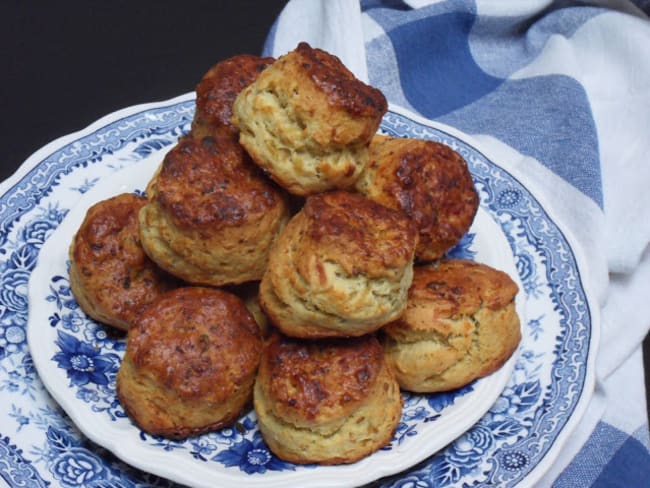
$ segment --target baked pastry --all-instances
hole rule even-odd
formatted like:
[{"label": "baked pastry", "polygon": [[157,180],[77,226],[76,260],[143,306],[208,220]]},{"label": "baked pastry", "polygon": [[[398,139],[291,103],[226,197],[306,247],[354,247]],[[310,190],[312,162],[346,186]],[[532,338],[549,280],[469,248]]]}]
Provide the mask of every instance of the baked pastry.
[{"label": "baked pastry", "polygon": [[398,384],[384,361],[381,346],[373,334],[358,338],[309,341],[286,337],[276,333],[265,345],[254,390],[254,406],[262,436],[271,451],[283,460],[303,464],[308,463],[333,464],[352,463],[374,452],[389,443],[401,418],[402,402]]},{"label": "baked pastry", "polygon": [[269,263],[260,285],[260,302],[272,323],[287,335],[306,338],[357,336],[375,331],[386,323],[396,319],[403,311],[412,277],[413,258],[417,239],[417,232],[413,223],[404,213],[384,207],[360,195],[342,191],[335,191],[307,197],[304,207],[289,222],[270,252]]},{"label": "baked pastry", "polygon": [[263,338],[268,337],[271,329],[271,325],[265,313],[261,307],[259,300],[259,284],[258,280],[253,282],[248,282],[237,286],[229,287],[228,290],[241,298],[249,311],[253,316],[260,329]]},{"label": "baked pastry", "polygon": [[391,366],[402,389],[414,392],[435,392],[456,389],[497,370],[509,359],[516,349],[521,339],[520,323],[514,300],[519,288],[507,274],[483,264],[461,259],[443,259],[436,265],[416,266],[406,309],[402,317],[382,328],[383,342],[387,361]]},{"label": "baked pastry", "polygon": [[262,57],[246,54],[240,54],[218,62],[207,71],[196,87],[196,108],[191,128],[195,136],[200,137],[211,135],[216,131],[238,138],[238,130],[231,124],[232,112],[232,106],[237,95],[247,86],[254,81],[263,70],[274,62],[274,58],[268,57]]},{"label": "baked pastry", "polygon": [[478,195],[466,163],[458,153],[446,145],[432,141],[400,138],[376,135],[370,144],[368,164],[355,185],[357,190],[371,199],[389,207],[403,210],[416,222],[419,232],[419,240],[416,256],[419,261],[435,260],[441,257],[462,238],[471,226],[479,205]]},{"label": "baked pastry", "polygon": [[232,294],[216,289],[200,287],[183,287],[167,293],[149,306],[128,333],[126,351],[117,376],[117,394],[121,404],[131,419],[143,430],[151,434],[180,439],[219,429],[233,422],[250,401],[262,347],[262,343],[256,323],[241,300]]},{"label": "baked pastry", "polygon": [[333,189],[345,189],[350,187],[365,165],[367,158],[367,147],[387,109],[386,99],[380,91],[361,82],[334,56],[320,49],[313,49],[304,41],[294,50],[284,55],[260,74],[258,78],[238,95],[233,106],[233,124],[240,129],[240,141],[255,161],[277,182],[293,194],[304,196]]},{"label": "baked pastry", "polygon": [[70,285],[72,293],[82,310],[93,319],[125,331],[141,312],[142,308],[162,294],[178,285],[178,281],[158,268],[145,254],[140,243],[138,220],[138,212],[146,203],[146,199],[135,194],[123,193],[99,202],[90,207],[74,237],[69,250],[70,262]]},{"label": "baked pastry", "polygon": [[154,185],[148,185],[153,194],[148,204],[142,208],[139,216],[142,243],[146,252],[160,267],[190,283],[218,286],[260,279],[266,266],[268,249],[288,218],[288,205],[284,193],[265,177],[249,159],[237,142],[227,137],[207,137],[200,139],[185,136],[165,157]]}]

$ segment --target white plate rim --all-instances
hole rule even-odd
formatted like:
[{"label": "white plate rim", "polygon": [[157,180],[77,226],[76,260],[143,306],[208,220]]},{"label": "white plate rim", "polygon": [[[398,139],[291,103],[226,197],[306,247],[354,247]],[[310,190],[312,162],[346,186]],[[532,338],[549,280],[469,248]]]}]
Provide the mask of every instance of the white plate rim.
[{"label": "white plate rim", "polygon": [[[51,276],[66,272],[61,267],[67,256],[67,248],[74,232],[90,206],[98,201],[120,193],[145,188],[147,180],[142,177],[153,174],[166,151],[160,151],[133,165],[103,178],[102,183],[84,194],[75,204],[66,217],[41,248],[39,263],[33,271],[29,286],[30,310],[28,337],[33,359],[42,381],[52,396],[85,435],[100,446],[108,449],[124,461],[140,469],[183,483],[198,486],[210,486],[214,483],[244,482],[251,486],[275,484],[285,486],[287,482],[297,487],[310,478],[310,486],[344,486],[349,481],[367,483],[405,470],[447,445],[475,423],[492,405],[508,381],[516,359],[516,354],[497,372],[475,383],[474,390],[461,400],[462,409],[451,407],[433,428],[426,429],[408,449],[401,446],[396,449],[398,456],[377,460],[370,457],[352,465],[317,468],[318,482],[312,479],[313,471],[270,473],[262,477],[250,477],[231,470],[211,469],[204,463],[197,463],[185,458],[176,459],[172,452],[163,451],[158,453],[144,448],[135,437],[125,437],[122,425],[118,430],[112,429],[113,423],[94,412],[89,411],[90,406],[76,399],[65,375],[53,362],[55,330],[41,327],[47,323],[47,312],[33,305],[41,303],[47,295]],[[502,269],[511,266],[506,270],[517,279],[516,271],[509,255],[503,256],[509,249],[504,237],[496,234],[500,250],[491,264]],[[484,227],[492,225],[494,234],[502,231],[481,208],[476,220]],[[519,315],[524,319],[523,300],[518,300]]]},{"label": "white plate rim", "polygon": [[[552,447],[535,467],[520,481],[520,486],[528,486],[534,484],[544,473],[558,456],[562,446],[577,424],[584,413],[592,394],[595,382],[594,366],[599,336],[599,311],[592,293],[589,289],[588,280],[583,278],[581,281],[591,318],[590,323],[590,331],[589,352],[584,385],[582,392],[575,406],[564,427],[558,435]],[[9,189],[32,168],[36,167],[46,156],[74,140],[88,134],[112,121],[128,115],[192,99],[195,94],[189,93],[166,101],[137,105],[120,110],[104,117],[82,130],[57,139],[36,152],[18,169],[14,175],[0,184],[1,194]],[[392,106],[391,111],[402,114],[418,123],[446,132],[453,136],[465,141],[473,141],[470,143],[475,149],[484,154],[495,164],[495,160],[489,157],[490,152],[488,148],[482,147],[482,143],[475,141],[469,136],[442,124],[432,123],[408,111]],[[583,257],[570,231],[564,227],[553,215],[549,215],[553,222],[568,241],[581,276],[585,276],[587,268]],[[529,186],[522,184],[526,189],[548,214],[548,209],[542,196]],[[523,178],[519,177],[520,183]]]}]

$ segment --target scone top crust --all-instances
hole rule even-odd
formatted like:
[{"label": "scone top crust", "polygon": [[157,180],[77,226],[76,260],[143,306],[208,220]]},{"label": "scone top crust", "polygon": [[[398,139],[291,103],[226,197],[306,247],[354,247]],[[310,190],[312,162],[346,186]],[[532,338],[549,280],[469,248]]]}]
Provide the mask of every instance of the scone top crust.
[{"label": "scone top crust", "polygon": [[276,60],[271,57],[262,57],[246,54],[240,54],[219,62],[208,70],[196,86],[196,111],[192,127],[193,132],[203,124],[209,126],[199,128],[207,134],[210,128],[220,129],[235,136],[239,131],[231,124],[232,112],[232,106],[238,94],[247,86],[254,81],[260,73]]},{"label": "scone top crust", "polygon": [[268,180],[250,160],[240,145],[228,137],[206,137],[202,138],[184,137],[166,156],[156,180],[156,190],[154,198],[170,216],[175,225],[180,228],[191,229],[233,227],[240,226],[255,220],[277,206],[284,206],[282,193]]},{"label": "scone top crust", "polygon": [[[142,267],[147,259],[139,244],[137,215],[140,209],[147,202],[145,198],[129,193],[124,193],[99,202],[89,208],[83,221],[74,238],[72,250],[72,259],[82,267],[88,264],[93,264],[123,267],[122,262],[128,262],[127,266]],[[119,255],[119,260],[114,259]]]},{"label": "scone top crust", "polygon": [[298,426],[318,425],[339,420],[347,416],[363,402],[370,393],[383,367],[383,349],[374,335],[367,335],[357,338],[310,341],[295,339],[276,333],[266,342],[260,365],[258,380],[265,383],[268,398],[276,415],[286,421]]},{"label": "scone top crust", "polygon": [[378,277],[384,275],[387,270],[403,270],[412,262],[417,240],[417,230],[414,224],[404,213],[381,205],[361,195],[343,191],[334,191],[308,197],[302,211],[308,223],[306,234],[306,244],[311,249],[304,255],[318,255],[321,261],[333,261],[338,263],[349,276],[362,274],[368,277]]},{"label": "scone top crust", "polygon": [[495,311],[503,308],[512,303],[518,291],[518,285],[504,272],[480,263],[462,259],[443,259],[436,265],[415,266],[412,284],[409,293],[407,309],[402,319],[388,325],[383,329],[391,335],[401,329],[414,331],[423,330],[433,330],[447,327],[445,319],[456,319],[472,315],[482,307]]},{"label": "scone top crust", "polygon": [[185,399],[208,399],[215,402],[224,402],[256,372],[262,345],[258,327],[242,301],[234,295],[220,290],[200,287],[185,287],[170,292],[148,307],[136,325],[129,330],[127,353],[138,370]]},{"label": "scone top crust", "polygon": [[404,210],[417,224],[420,237],[416,254],[419,260],[436,260],[460,240],[472,224],[479,204],[479,199],[466,163],[458,153],[446,145],[427,140],[398,138],[376,135],[370,144],[368,165],[356,184],[358,190],[372,199],[390,207]]},{"label": "scone top crust", "polygon": [[[382,116],[387,112],[387,100],[381,91],[364,83],[345,67],[338,57],[319,49],[315,49],[303,42],[295,49],[282,56],[260,74],[258,78],[240,93],[233,105],[233,125],[242,130],[242,144],[258,144],[246,138],[246,133],[252,130],[255,120],[263,119],[265,124],[273,126],[265,136],[277,138],[286,146],[301,150],[307,148],[313,157],[337,152],[345,148],[355,149],[366,148],[379,126]],[[273,108],[268,105],[269,97],[274,99]],[[357,155],[364,158],[365,165],[365,153]],[[347,170],[355,172],[351,165]]]},{"label": "scone top crust", "polygon": [[387,110],[387,100],[381,91],[360,81],[344,65],[339,58],[321,49],[313,48],[306,42],[301,42],[289,57],[295,56],[293,63],[301,68],[306,76],[326,95],[330,106],[341,108],[350,114],[355,116],[380,120]]},{"label": "scone top crust", "polygon": [[74,237],[70,250],[72,264],[71,271],[71,285],[77,299],[84,310],[98,320],[125,330],[136,318],[141,308],[164,292],[178,285],[177,281],[157,268],[144,252],[140,242],[138,222],[138,212],[148,201],[144,198],[131,193],[123,193],[97,203],[89,208],[83,221]]},{"label": "scone top crust", "polygon": [[82,262],[87,262],[91,260],[100,262],[110,260],[115,257],[116,253],[124,251],[124,258],[137,260],[134,264],[142,263],[145,258],[137,239],[137,232],[132,234],[133,229],[137,229],[138,223],[138,211],[147,203],[146,199],[132,193],[123,193],[97,203],[90,207],[74,239],[75,244],[73,258]]},{"label": "scone top crust", "polygon": [[239,140],[256,163],[281,186],[294,195],[305,196],[335,189],[350,189],[367,163],[368,146],[387,109],[386,99],[380,91],[361,82],[333,55],[302,42],[297,48],[282,56],[260,74],[255,81],[241,91],[233,104],[232,124],[239,129]]}]

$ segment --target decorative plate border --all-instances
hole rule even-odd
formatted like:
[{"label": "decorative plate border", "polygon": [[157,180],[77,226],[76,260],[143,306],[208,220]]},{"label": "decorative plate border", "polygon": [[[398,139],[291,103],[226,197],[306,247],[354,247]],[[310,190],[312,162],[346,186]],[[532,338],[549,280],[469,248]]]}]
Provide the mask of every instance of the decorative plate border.
[{"label": "decorative plate border", "polygon": [[[458,151],[467,161],[481,197],[481,206],[487,209],[503,230],[509,241],[515,257],[518,274],[525,290],[527,322],[512,380],[490,411],[472,428],[450,446],[404,476],[392,479],[382,486],[531,486],[542,476],[559,453],[564,442],[583,414],[593,392],[594,384],[595,354],[600,334],[598,316],[581,276],[578,256],[574,252],[567,236],[540,202],[521,181],[488,158],[471,139],[452,128],[436,128],[420,117],[401,108],[395,108],[383,119],[382,130],[394,136],[424,138],[444,143]],[[551,362],[539,360],[549,353],[553,357]]]},{"label": "decorative plate border", "polygon": [[[400,477],[380,482],[385,486],[401,486],[415,482],[423,486],[442,486],[459,482],[512,486],[518,482],[528,484],[540,477],[587,403],[593,384],[593,357],[597,331],[573,251],[564,234],[525,186],[460,139],[395,110],[385,117],[384,130],[393,134],[434,139],[451,144],[466,157],[481,190],[482,205],[493,215],[510,239],[526,295],[528,316],[521,353],[509,386],[483,420],[446,449]],[[167,481],[130,468],[85,439],[47,396],[28,353],[25,332],[27,317],[26,285],[42,244],[68,211],[48,203],[48,194],[64,181],[71,202],[85,192],[107,171],[124,167],[154,150],[172,143],[189,125],[194,104],[191,94],[166,102],[127,109],[105,118],[83,131],[48,145],[29,159],[17,175],[1,185],[0,217],[0,279],[2,283],[0,307],[0,391],[11,394],[11,400],[0,405],[0,475],[13,486],[22,486],[26,479],[35,487],[52,481],[64,486],[78,486],[81,479],[88,486],[109,481],[118,486],[133,486],[137,483],[154,486],[169,485]],[[105,144],[112,131],[128,134],[118,145],[131,155],[125,158],[120,148]]]},{"label": "decorative plate border", "polygon": [[[97,202],[124,192],[141,192],[147,185],[164,156],[162,149],[132,165],[105,177],[81,197],[41,248],[38,265],[32,272],[29,289],[30,311],[28,326],[28,340],[41,381],[82,432],[95,442],[136,467],[186,484],[209,487],[243,483],[249,486],[302,486],[307,478],[313,487],[346,486],[355,483],[366,483],[404,470],[447,445],[475,423],[493,404],[510,378],[515,357],[494,374],[454,391],[432,395],[405,395],[402,417],[392,441],[378,452],[352,465],[322,466],[299,466],[281,461],[268,450],[258,430],[253,412],[240,419],[237,427],[182,441],[174,441],[145,434],[133,425],[116,398],[115,379],[125,347],[123,338],[110,337],[105,327],[88,318],[79,308],[70,290],[68,267],[68,246],[90,206]],[[451,253],[458,257],[473,258],[505,271],[516,278],[517,274],[508,241],[496,223],[483,209],[479,209],[471,229]],[[518,300],[519,315],[524,320],[523,300]]]}]

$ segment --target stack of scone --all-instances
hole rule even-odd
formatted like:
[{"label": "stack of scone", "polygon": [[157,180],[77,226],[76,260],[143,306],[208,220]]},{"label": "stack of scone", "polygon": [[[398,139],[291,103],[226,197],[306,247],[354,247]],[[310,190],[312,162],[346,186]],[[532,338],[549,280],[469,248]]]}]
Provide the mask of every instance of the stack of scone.
[{"label": "stack of scone", "polygon": [[225,60],[211,68],[197,86],[197,107],[191,131],[169,152],[147,186],[147,200],[123,194],[120,203],[105,201],[90,210],[71,247],[71,283],[80,305],[92,318],[128,331],[126,353],[117,378],[118,398],[131,418],[143,431],[178,439],[218,429],[235,421],[252,401],[264,440],[277,457],[293,462],[331,464],[355,462],[389,443],[401,419],[402,402],[400,390],[427,393],[457,388],[496,370],[512,355],[520,339],[519,321],[513,304],[518,288],[506,274],[478,263],[443,258],[470,228],[480,202],[465,160],[451,148],[432,141],[387,137],[376,133],[388,106],[382,92],[361,82],[334,56],[303,43],[277,60],[244,55]]}]

